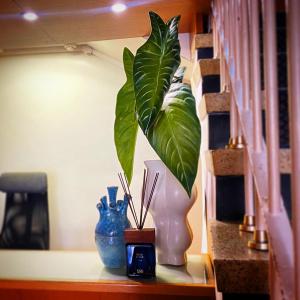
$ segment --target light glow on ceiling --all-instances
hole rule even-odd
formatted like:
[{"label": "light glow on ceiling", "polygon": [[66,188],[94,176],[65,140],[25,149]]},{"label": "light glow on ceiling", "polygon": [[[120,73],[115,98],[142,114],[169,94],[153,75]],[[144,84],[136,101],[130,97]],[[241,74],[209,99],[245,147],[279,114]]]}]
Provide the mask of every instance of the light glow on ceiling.
[{"label": "light glow on ceiling", "polygon": [[125,11],[127,8],[127,6],[125,4],[121,3],[117,3],[113,5],[112,4],[111,8],[113,12],[118,13]]},{"label": "light glow on ceiling", "polygon": [[30,12],[26,12],[22,14],[23,19],[26,19],[24,20],[32,22],[38,19],[38,15],[34,12],[32,11],[28,11]]},{"label": "light glow on ceiling", "polygon": [[[25,19],[29,21],[33,21],[39,18],[46,17],[63,17],[86,16],[92,16],[104,14],[111,13],[112,11],[117,13],[126,10],[128,8],[142,7],[141,6],[159,2],[162,0],[133,0],[126,2],[126,4],[119,2],[111,6],[107,6],[91,8],[86,8],[66,10],[49,10],[51,11],[43,10],[39,10],[38,14],[31,11],[26,12],[21,14],[19,13],[9,13],[5,14],[0,12],[0,21],[4,20],[21,19],[19,18]],[[118,1],[126,1],[124,0],[115,0]],[[29,13],[29,18],[27,17]],[[125,9],[124,8],[125,5]]]}]

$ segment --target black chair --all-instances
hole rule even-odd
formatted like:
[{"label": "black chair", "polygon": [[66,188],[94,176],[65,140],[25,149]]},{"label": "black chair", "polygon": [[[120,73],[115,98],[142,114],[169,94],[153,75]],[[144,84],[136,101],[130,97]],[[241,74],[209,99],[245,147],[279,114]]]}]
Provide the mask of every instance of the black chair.
[{"label": "black chair", "polygon": [[6,200],[4,218],[2,230],[0,237],[0,248],[5,249],[49,249],[49,217],[48,208],[47,185],[47,175],[44,173],[5,173],[0,176],[0,191],[6,193]]}]

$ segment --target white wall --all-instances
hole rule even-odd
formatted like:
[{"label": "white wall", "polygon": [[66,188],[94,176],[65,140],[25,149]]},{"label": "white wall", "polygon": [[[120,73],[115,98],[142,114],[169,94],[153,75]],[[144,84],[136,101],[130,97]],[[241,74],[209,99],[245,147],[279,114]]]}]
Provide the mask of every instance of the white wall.
[{"label": "white wall", "polygon": [[[106,185],[119,185],[117,175],[120,169],[116,155],[113,138],[114,111],[117,92],[125,80],[121,64],[105,56],[96,57],[67,54],[57,54],[53,55],[44,55],[26,56],[0,59],[0,172],[25,171],[44,171],[48,173],[51,249],[94,249],[94,229],[99,217],[95,207],[100,196],[106,193]],[[132,186],[133,195],[139,196],[144,160],[157,158],[142,134],[139,134],[136,154],[135,173]],[[192,252],[200,252],[200,224],[197,217],[196,204],[191,222],[194,233]],[[151,225],[150,217],[147,225]]]}]

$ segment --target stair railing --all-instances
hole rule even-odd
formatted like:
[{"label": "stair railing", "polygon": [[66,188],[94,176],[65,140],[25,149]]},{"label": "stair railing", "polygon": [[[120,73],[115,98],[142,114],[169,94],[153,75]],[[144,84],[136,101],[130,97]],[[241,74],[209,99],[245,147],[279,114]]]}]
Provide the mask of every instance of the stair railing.
[{"label": "stair railing", "polygon": [[295,289],[294,291],[295,299],[300,299],[300,186],[299,182],[300,166],[300,36],[299,32],[300,24],[300,18],[299,14],[300,10],[300,0],[286,0],[287,19],[288,45],[288,87],[290,131],[291,159],[292,164],[291,171],[292,208],[293,215],[292,219],[294,255],[294,285]]},{"label": "stair railing", "polygon": [[[221,58],[221,78],[222,88],[229,87],[230,93],[230,141],[229,146],[242,135],[245,150],[244,154],[245,194],[245,215],[255,215],[256,219],[255,229],[252,246],[260,243],[266,243],[266,240],[259,240],[267,231],[269,244],[270,266],[269,276],[271,299],[300,299],[300,204],[300,183],[296,181],[300,175],[300,37],[299,33],[300,23],[300,0],[286,0],[288,25],[288,50],[290,127],[291,152],[292,164],[292,227],[289,220],[280,191],[279,140],[278,93],[277,73],[276,26],[275,22],[276,14],[275,0],[214,0],[212,4],[213,18],[212,22],[213,28],[215,55]],[[259,15],[262,15],[263,31],[264,81],[266,86],[261,92],[260,42]],[[262,106],[265,110],[266,120],[266,143],[263,138],[262,125]],[[255,181],[253,191],[252,177]]]}]

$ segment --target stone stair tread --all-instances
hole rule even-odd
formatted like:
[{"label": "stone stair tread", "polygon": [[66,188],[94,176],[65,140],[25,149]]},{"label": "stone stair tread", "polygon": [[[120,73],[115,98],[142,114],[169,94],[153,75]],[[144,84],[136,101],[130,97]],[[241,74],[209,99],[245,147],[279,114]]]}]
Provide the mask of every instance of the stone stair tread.
[{"label": "stone stair tread", "polygon": [[238,229],[238,224],[236,224],[212,220],[208,222],[208,242],[209,254],[214,267],[217,288],[219,292],[228,293],[256,293],[267,294],[269,289],[268,284],[268,267],[269,256],[268,252],[263,252],[252,250],[247,247],[247,242],[253,235],[249,233],[245,233],[241,234]]},{"label": "stone stair tread", "polygon": [[[230,111],[230,92],[223,92],[219,93],[207,93],[203,94],[202,99],[200,102],[199,108],[200,118],[202,121],[207,115],[207,114],[219,112],[220,114],[221,112],[225,113]],[[265,94],[262,90],[261,97],[262,105],[262,109],[265,110]]]},{"label": "stone stair tread", "polygon": [[[218,149],[216,150],[208,150],[205,155],[206,157],[206,163],[208,171],[215,176],[242,176],[244,172],[243,169],[243,149]],[[291,156],[290,149],[280,149],[280,174],[291,174]]]},{"label": "stone stair tread", "polygon": [[223,93],[208,93],[203,95],[202,100],[200,103],[199,108],[200,119],[203,120],[207,115],[207,114],[219,112],[229,112],[230,108],[230,93],[226,92],[221,92]]},{"label": "stone stair tread", "polygon": [[210,33],[207,33],[203,34],[196,34],[195,39],[195,48],[204,48],[213,47],[213,35]]},{"label": "stone stair tread", "polygon": [[207,168],[209,172],[216,176],[239,176],[243,175],[243,149],[219,149],[215,150],[208,150],[206,153],[206,162]]},{"label": "stone stair tread", "polygon": [[201,59],[199,60],[200,70],[201,76],[214,75],[219,75],[220,73],[220,61],[218,58],[215,58],[211,59]]}]

